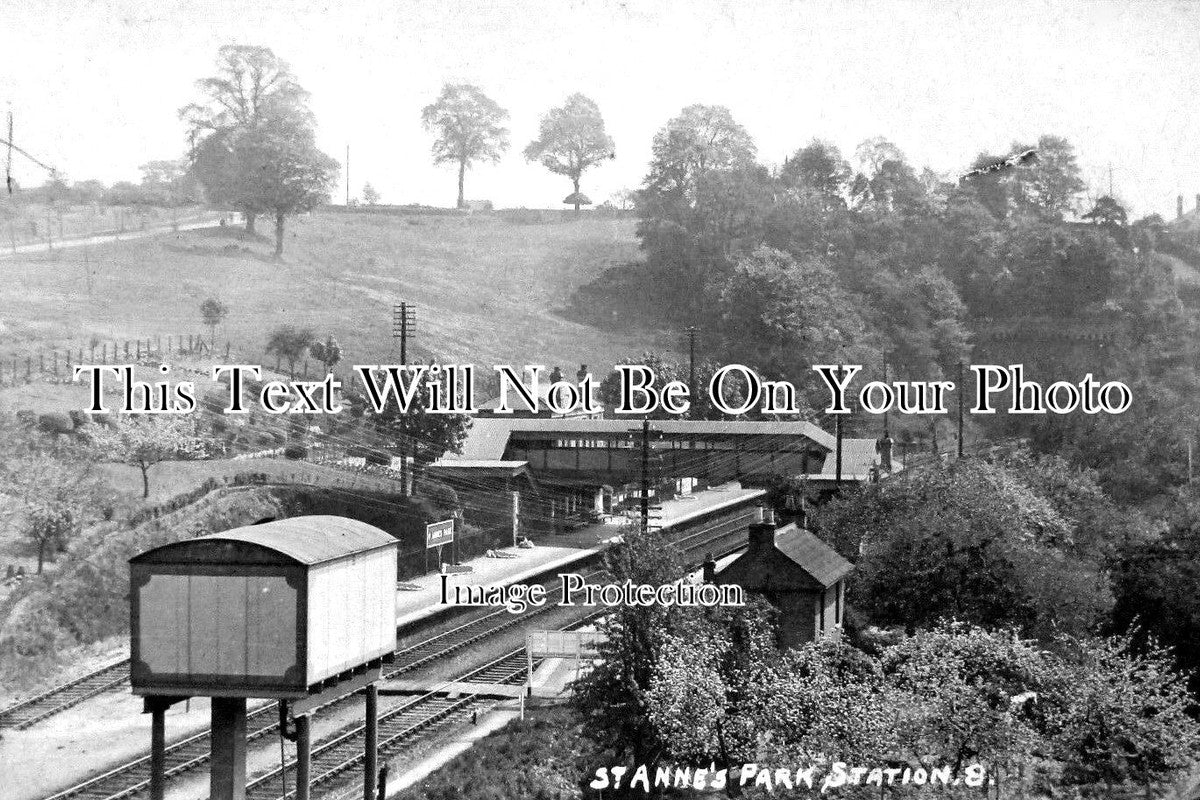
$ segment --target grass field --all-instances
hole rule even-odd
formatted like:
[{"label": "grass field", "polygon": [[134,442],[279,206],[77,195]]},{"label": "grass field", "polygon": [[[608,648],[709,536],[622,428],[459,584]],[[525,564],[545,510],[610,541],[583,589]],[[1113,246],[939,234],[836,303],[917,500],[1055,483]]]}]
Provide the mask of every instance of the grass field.
[{"label": "grass field", "polygon": [[410,359],[476,363],[487,369],[495,363],[541,363],[560,366],[570,375],[581,362],[604,370],[623,354],[671,343],[670,338],[645,332],[614,333],[578,323],[558,315],[573,290],[606,268],[638,257],[632,221],[584,217],[577,221],[522,225],[489,216],[397,216],[326,212],[290,221],[283,261],[271,259],[272,243],[265,238],[246,239],[235,228],[220,228],[0,259],[7,280],[0,284],[0,358],[35,356],[39,347],[87,346],[93,336],[108,341],[203,332],[198,307],[208,296],[217,296],[232,308],[218,335],[219,347],[227,337],[240,357],[261,363],[267,331],[280,323],[306,324],[320,337],[332,333],[344,347],[344,364],[398,360],[391,322],[392,305],[403,300],[417,305],[417,321],[409,352]]}]

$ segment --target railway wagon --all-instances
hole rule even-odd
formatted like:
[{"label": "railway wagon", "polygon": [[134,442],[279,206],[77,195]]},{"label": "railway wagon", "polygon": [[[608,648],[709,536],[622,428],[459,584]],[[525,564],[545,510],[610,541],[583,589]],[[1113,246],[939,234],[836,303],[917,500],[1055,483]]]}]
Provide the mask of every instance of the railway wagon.
[{"label": "railway wagon", "polygon": [[138,695],[289,698],[306,697],[312,688],[351,671],[390,658],[395,649],[394,594],[398,543],[390,534],[356,520],[334,516],[303,516],[230,530],[159,547],[131,558],[131,686]]}]

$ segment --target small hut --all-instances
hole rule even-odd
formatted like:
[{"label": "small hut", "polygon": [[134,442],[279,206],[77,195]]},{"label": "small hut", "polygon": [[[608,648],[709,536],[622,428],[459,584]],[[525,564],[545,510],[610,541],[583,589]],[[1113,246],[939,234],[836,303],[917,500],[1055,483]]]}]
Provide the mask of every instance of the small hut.
[{"label": "small hut", "polygon": [[582,205],[591,205],[592,201],[586,195],[576,190],[563,199],[563,203],[573,205],[577,213]]}]

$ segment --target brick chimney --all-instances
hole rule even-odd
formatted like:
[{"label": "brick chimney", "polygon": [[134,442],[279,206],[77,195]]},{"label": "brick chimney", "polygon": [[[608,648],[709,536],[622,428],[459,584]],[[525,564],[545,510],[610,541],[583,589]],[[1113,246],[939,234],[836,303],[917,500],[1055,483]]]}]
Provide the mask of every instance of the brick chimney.
[{"label": "brick chimney", "polygon": [[752,549],[758,547],[774,547],[775,522],[773,509],[767,508],[760,508],[759,521],[750,524],[748,532],[748,546]]},{"label": "brick chimney", "polygon": [[715,578],[716,562],[711,552],[705,554],[705,558],[702,567],[703,582],[711,584],[715,582]]}]

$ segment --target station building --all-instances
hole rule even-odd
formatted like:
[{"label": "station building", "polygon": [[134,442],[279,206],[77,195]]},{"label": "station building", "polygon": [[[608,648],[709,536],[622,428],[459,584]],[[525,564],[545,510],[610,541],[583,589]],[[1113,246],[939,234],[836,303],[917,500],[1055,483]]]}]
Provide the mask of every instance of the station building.
[{"label": "station building", "polygon": [[771,511],[764,510],[763,519],[749,526],[747,550],[719,570],[713,561],[705,562],[704,581],[720,585],[737,584],[747,592],[761,595],[779,611],[779,645],[781,649],[793,648],[820,638],[841,636],[845,604],[845,580],[854,567],[832,548],[812,533],[791,522],[777,529]]},{"label": "station building", "polygon": [[[460,454],[448,454],[428,468],[430,475],[456,488],[467,507],[497,506],[493,518],[507,513],[496,503],[496,494],[520,491],[530,525],[535,518],[550,526],[580,524],[614,513],[638,501],[643,464],[642,439],[639,419],[622,420],[573,417],[540,417],[484,416],[474,419]],[[779,478],[802,478],[818,492],[832,493],[837,480],[837,443],[834,436],[813,423],[801,421],[746,421],[652,420],[648,464],[654,501],[688,494],[698,488],[733,482],[763,486]],[[875,439],[843,438],[841,480],[848,482],[870,481],[878,459]]]}]

